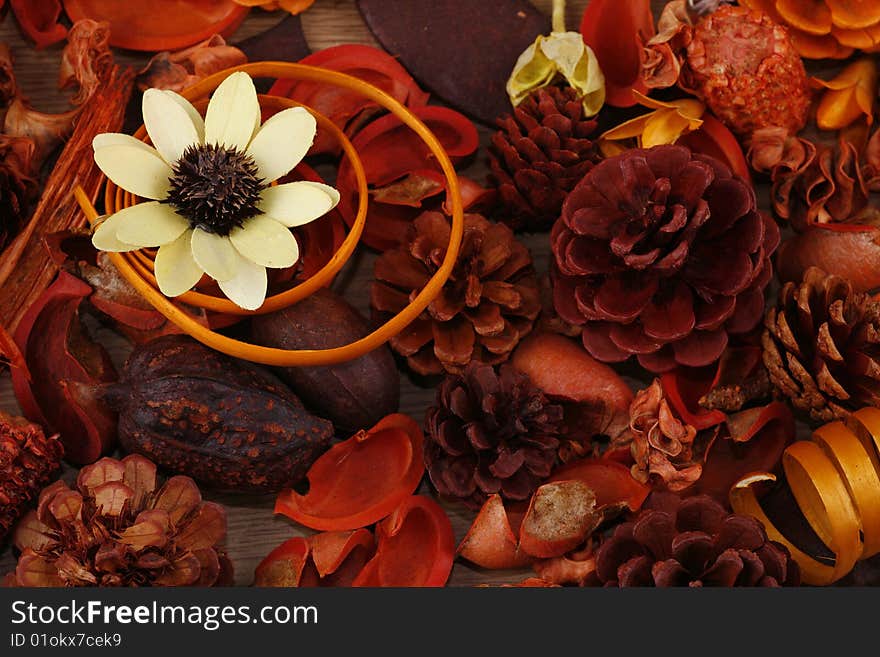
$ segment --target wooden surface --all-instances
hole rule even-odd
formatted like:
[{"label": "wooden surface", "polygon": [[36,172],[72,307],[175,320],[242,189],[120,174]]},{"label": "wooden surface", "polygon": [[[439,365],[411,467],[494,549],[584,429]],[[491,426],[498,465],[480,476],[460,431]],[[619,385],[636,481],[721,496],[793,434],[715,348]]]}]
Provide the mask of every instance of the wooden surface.
[{"label": "wooden surface", "polygon": [[[208,492],[206,497],[226,505],[229,521],[226,548],[235,566],[236,584],[247,585],[252,583],[254,568],[265,555],[281,542],[295,535],[310,533],[283,517],[272,515],[273,498],[232,495],[214,495]],[[56,86],[60,47],[37,52],[21,36],[12,16],[8,16],[0,25],[0,42],[8,43],[13,52],[17,79],[25,94],[36,108],[49,113],[67,110],[66,95],[58,92]],[[319,0],[302,17],[304,32],[313,51],[343,43],[377,44],[363,22],[352,0]],[[368,312],[369,289],[374,255],[361,251],[338,277],[336,287],[363,312]],[[463,586],[487,582],[513,582],[529,575],[529,571],[485,572],[457,561],[449,584]],[[433,402],[435,390],[418,386],[403,372],[402,381],[401,410],[421,422],[426,408]],[[281,19],[282,15],[254,10],[230,40],[234,42],[268,29]],[[121,366],[131,347],[109,330],[98,328],[94,337],[107,345],[115,362]],[[549,252],[546,233],[524,238],[532,251],[538,271],[546,271]],[[474,515],[458,505],[445,504],[458,540],[464,535]],[[8,373],[0,374],[0,410],[18,412]],[[568,0],[568,29],[577,29],[586,0]],[[9,545],[0,548],[0,576],[14,567],[15,558]],[[140,67],[148,60],[143,54],[117,52],[117,61]],[[482,180],[486,171],[482,152],[479,158],[467,171],[468,175]],[[549,15],[551,0],[534,0],[534,4]],[[485,144],[488,131],[481,127],[481,135]],[[64,475],[69,478],[76,473],[69,468]],[[423,484],[422,492],[430,494],[427,484]]]}]

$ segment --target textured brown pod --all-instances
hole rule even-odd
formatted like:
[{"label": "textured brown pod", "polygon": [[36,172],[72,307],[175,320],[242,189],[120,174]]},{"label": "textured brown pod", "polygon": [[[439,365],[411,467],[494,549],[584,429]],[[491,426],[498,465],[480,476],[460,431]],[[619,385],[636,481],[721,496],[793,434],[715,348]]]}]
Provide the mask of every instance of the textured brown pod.
[{"label": "textured brown pod", "polygon": [[291,486],[301,480],[310,465],[328,445],[333,433],[333,424],[309,413],[289,389],[265,371],[250,363],[234,359],[213,351],[188,337],[175,335],[163,337],[136,348],[126,364],[120,382],[105,389],[106,399],[119,411],[119,440],[126,449],[148,456],[158,464],[174,472],[188,475],[212,487],[239,492],[269,493]]},{"label": "textured brown pod", "polygon": [[[400,392],[399,374],[387,345],[352,361],[332,366],[278,368],[276,372],[306,404],[311,410],[332,421],[339,431],[352,432],[374,425],[382,418],[398,410]],[[254,317],[250,323],[253,342],[266,346],[287,349],[317,349],[337,347],[354,341],[369,333],[370,326],[366,319],[340,296],[328,289],[323,289],[296,304],[277,312]]]}]

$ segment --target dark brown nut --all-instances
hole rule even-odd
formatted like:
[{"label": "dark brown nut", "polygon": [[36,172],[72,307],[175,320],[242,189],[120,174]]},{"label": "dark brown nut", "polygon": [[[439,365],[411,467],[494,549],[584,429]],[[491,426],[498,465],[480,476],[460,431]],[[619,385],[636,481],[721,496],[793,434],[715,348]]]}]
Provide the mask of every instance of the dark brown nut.
[{"label": "dark brown nut", "polygon": [[171,471],[187,475],[211,487],[239,492],[264,493],[276,492],[300,481],[312,463],[328,446],[334,432],[331,423],[308,412],[294,393],[268,372],[250,363],[225,356],[206,347],[186,336],[172,335],[136,347],[125,366],[121,381],[105,389],[105,398],[119,412],[119,440],[125,449],[142,454]]},{"label": "dark brown nut", "polygon": [[[381,418],[398,410],[400,395],[400,378],[388,346],[383,347],[352,361],[332,366],[277,368],[277,373],[302,399],[312,411],[331,420],[340,432],[349,433],[375,425]],[[285,349],[319,349],[336,347],[351,343],[370,332],[370,324],[361,314],[339,295],[327,289],[323,289],[290,307],[277,312],[254,317],[251,322],[251,338],[256,344]]]}]

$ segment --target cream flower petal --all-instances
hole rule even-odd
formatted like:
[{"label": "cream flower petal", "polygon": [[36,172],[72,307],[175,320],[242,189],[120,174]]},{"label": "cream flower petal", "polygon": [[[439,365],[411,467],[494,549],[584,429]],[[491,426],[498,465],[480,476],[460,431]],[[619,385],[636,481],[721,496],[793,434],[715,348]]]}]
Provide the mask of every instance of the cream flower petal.
[{"label": "cream flower petal", "polygon": [[118,133],[102,133],[95,136],[92,143],[94,152],[106,146],[117,145],[129,145],[135,147],[139,147],[150,152],[155,152],[154,148],[130,135]]},{"label": "cream flower petal", "polygon": [[147,149],[129,144],[120,144],[101,147],[94,154],[95,162],[108,178],[123,189],[143,198],[158,200],[165,199],[170,185],[169,180],[172,170],[155,149]]},{"label": "cream flower petal", "polygon": [[240,256],[237,274],[232,279],[218,282],[220,288],[227,297],[241,307],[247,310],[256,310],[262,305],[266,297],[267,285],[267,275],[265,267],[254,263]]},{"label": "cream flower petal", "polygon": [[205,143],[223,145],[245,151],[254,133],[254,127],[259,121],[260,109],[255,87],[250,77],[245,72],[236,72],[225,79],[214,93],[209,103],[205,120]]},{"label": "cream flower petal", "polygon": [[265,122],[254,137],[246,152],[253,157],[258,167],[259,175],[266,183],[274,181],[285,175],[299,163],[312,145],[316,132],[316,120],[308,111],[300,107],[285,109]]},{"label": "cream flower petal", "polygon": [[110,252],[126,252],[139,249],[140,247],[122,242],[117,238],[117,231],[121,221],[124,217],[120,218],[120,213],[115,213],[105,218],[96,228],[92,237],[92,243],[95,248],[101,251]]},{"label": "cream flower petal", "polygon": [[279,268],[289,267],[296,263],[300,254],[297,241],[289,229],[277,221],[265,215],[259,215],[245,221],[242,227],[236,227],[230,233],[229,238],[233,245],[242,256],[255,263],[266,267]]},{"label": "cream flower petal", "polygon": [[187,110],[174,99],[158,89],[148,89],[143,93],[142,106],[142,112],[145,126],[153,144],[166,162],[173,165],[181,156],[186,148],[199,142],[198,132]]},{"label": "cream flower petal", "polygon": [[304,225],[323,215],[336,206],[339,201],[339,192],[329,185],[308,181],[298,181],[267,188],[262,193],[258,207],[267,215],[289,227]]},{"label": "cream flower petal", "polygon": [[191,289],[202,277],[203,271],[194,260],[192,253],[191,241],[193,231],[188,230],[174,241],[160,247],[155,258],[154,271],[160,291],[166,296],[175,297]]},{"label": "cream flower petal", "polygon": [[189,228],[189,222],[175,212],[171,205],[155,202],[140,203],[124,209],[115,214],[123,216],[117,229],[117,238],[125,243],[137,245],[141,247],[152,247],[161,246],[174,241]]},{"label": "cream flower petal", "polygon": [[243,259],[232,245],[228,237],[222,236],[209,232],[197,227],[193,232],[191,243],[193,257],[198,265],[210,276],[219,282],[229,280],[236,276],[240,263]]},{"label": "cream flower petal", "polygon": [[196,129],[198,137],[199,143],[204,143],[204,138],[205,128],[204,119],[190,102],[185,98],[179,94],[171,90],[163,90],[163,92],[178,103],[187,113]]}]

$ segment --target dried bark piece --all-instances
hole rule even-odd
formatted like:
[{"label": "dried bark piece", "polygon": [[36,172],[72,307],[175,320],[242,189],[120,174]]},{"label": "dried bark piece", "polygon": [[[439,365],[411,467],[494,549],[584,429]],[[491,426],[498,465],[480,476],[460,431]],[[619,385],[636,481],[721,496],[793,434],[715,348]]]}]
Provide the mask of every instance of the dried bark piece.
[{"label": "dried bark piece", "polygon": [[491,124],[496,117],[511,110],[505,84],[520,54],[540,35],[550,33],[550,20],[525,0],[501,0],[491,3],[480,0],[441,0],[429,3],[412,3],[405,0],[358,0],[358,6],[369,28],[389,53],[398,57],[407,69],[423,84],[452,105],[483,123]]},{"label": "dried bark piece", "polygon": [[32,216],[24,229],[0,256],[0,286],[3,290],[0,300],[0,321],[7,331],[14,332],[26,311],[52,281],[59,268],[45,249],[44,240],[47,235],[65,230],[82,228],[86,221],[71,193],[70,180],[77,180],[91,199],[96,200],[102,176],[93,159],[92,141],[98,133],[119,131],[132,86],[133,72],[114,67],[98,87],[93,95],[84,105],[73,133],[46,182],[42,196]]}]

